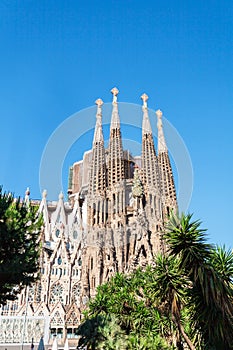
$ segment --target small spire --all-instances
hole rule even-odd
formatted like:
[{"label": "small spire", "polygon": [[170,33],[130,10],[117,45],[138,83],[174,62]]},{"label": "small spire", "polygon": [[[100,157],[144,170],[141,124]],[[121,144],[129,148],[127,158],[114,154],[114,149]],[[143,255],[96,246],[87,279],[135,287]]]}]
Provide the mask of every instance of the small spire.
[{"label": "small spire", "polygon": [[30,190],[28,186],[25,192],[25,196],[24,201],[27,206],[29,206],[30,202]]},{"label": "small spire", "polygon": [[111,91],[111,92],[113,95],[113,103],[117,103],[117,96],[119,92],[119,91],[115,86]]},{"label": "small spire", "polygon": [[97,108],[97,115],[103,116],[102,115],[102,111],[101,107],[103,104],[102,98],[101,100],[100,98],[96,100],[95,103],[98,107]]},{"label": "small spire", "polygon": [[113,106],[111,122],[111,129],[115,129],[120,128],[120,122],[118,110],[117,97],[119,91],[115,86],[111,91],[111,92],[113,95],[113,100],[112,104]]},{"label": "small spire", "polygon": [[141,97],[142,101],[143,99],[143,104],[142,109],[144,113],[143,115],[142,132],[144,134],[152,134],[152,131],[149,118],[148,111],[147,101],[149,97],[148,96],[148,95],[144,93]]},{"label": "small spire", "polygon": [[95,131],[94,135],[93,144],[97,142],[99,142],[103,141],[102,124],[102,108],[103,102],[100,98],[96,100],[95,103],[97,105],[96,122]]},{"label": "small spire", "polygon": [[29,196],[30,194],[30,190],[28,186],[25,192],[25,195]]},{"label": "small spire", "polygon": [[156,111],[157,119],[158,137],[158,153],[166,152],[167,150],[167,148],[163,131],[162,116],[163,114],[161,110],[160,109]]},{"label": "small spire", "polygon": [[63,200],[64,196],[62,190],[59,195],[59,199],[62,200]]},{"label": "small spire", "polygon": [[42,195],[43,198],[46,198],[47,196],[47,191],[48,190],[44,189]]},{"label": "small spire", "polygon": [[143,101],[143,107],[146,108],[147,108],[147,102],[148,98],[149,98],[147,94],[143,93],[141,97],[141,98]]}]

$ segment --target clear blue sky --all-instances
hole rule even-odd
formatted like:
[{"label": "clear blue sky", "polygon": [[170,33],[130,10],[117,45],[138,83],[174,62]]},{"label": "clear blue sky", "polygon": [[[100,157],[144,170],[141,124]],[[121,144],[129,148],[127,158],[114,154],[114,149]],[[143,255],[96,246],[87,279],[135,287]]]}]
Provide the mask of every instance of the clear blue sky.
[{"label": "clear blue sky", "polygon": [[[140,95],[145,91],[150,97],[149,106],[154,109],[161,108],[167,118],[180,133],[189,151],[192,160],[194,173],[194,185],[192,201],[189,210],[194,213],[195,218],[201,218],[204,227],[208,228],[211,241],[233,246],[232,232],[233,166],[232,162],[233,128],[233,0],[179,1],[150,1],[126,0],[110,1],[42,0],[38,1],[14,0],[1,0],[0,5],[0,88],[1,142],[0,182],[6,190],[14,191],[16,195],[23,195],[27,186],[31,187],[31,197],[39,199],[40,195],[38,175],[41,156],[46,143],[53,131],[68,117],[79,110],[93,105],[96,98],[100,97],[107,102],[111,101],[110,89],[116,85],[120,91],[119,100],[132,103],[140,103]],[[71,151],[70,162],[78,160],[81,156]]]}]

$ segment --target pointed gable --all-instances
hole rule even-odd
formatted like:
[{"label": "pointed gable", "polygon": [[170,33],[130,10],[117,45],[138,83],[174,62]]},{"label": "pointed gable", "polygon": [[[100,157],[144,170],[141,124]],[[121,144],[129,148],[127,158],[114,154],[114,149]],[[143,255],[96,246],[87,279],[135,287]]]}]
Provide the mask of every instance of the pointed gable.
[{"label": "pointed gable", "polygon": [[54,327],[63,326],[65,322],[65,317],[66,313],[65,309],[61,303],[62,302],[58,302],[53,306],[55,307],[51,310],[50,319],[50,323],[51,327]]},{"label": "pointed gable", "polygon": [[81,311],[77,306],[75,303],[72,303],[70,307],[67,312],[66,319],[66,326],[69,327],[74,326],[74,327],[79,325],[82,315]]}]

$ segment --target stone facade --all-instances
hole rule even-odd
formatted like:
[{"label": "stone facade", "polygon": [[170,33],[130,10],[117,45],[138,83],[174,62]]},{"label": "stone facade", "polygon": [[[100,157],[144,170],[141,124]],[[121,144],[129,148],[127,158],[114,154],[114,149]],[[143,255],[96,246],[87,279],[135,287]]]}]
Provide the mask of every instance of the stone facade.
[{"label": "stone facade", "polygon": [[[38,319],[37,327],[24,326],[24,335],[28,342],[32,336],[37,343],[43,331],[48,344],[54,333],[62,344],[67,337],[72,342],[81,319],[82,311],[90,297],[95,295],[96,287],[110,278],[117,272],[129,272],[138,267],[153,263],[153,255],[157,252],[165,249],[162,237],[165,219],[170,210],[177,210],[176,194],[171,166],[163,132],[161,111],[156,112],[158,120],[158,149],[156,153],[148,112],[147,102],[148,98],[147,94],[142,95],[143,104],[142,109],[142,152],[140,156],[134,157],[127,151],[123,149],[117,99],[118,91],[115,87],[112,91],[113,97],[109,144],[105,149],[102,127],[102,99],[96,101],[97,106],[96,123],[92,150],[85,152],[82,160],[73,164],[70,170],[68,190],[69,201],[65,203],[62,192],[57,202],[47,202],[45,190],[39,205],[39,210],[44,216],[44,227],[41,233],[42,249],[40,260],[40,280],[34,285],[22,291],[17,300],[2,307],[0,321],[5,325],[9,316],[13,320],[19,319],[18,324],[22,324],[22,317],[27,322]],[[0,330],[0,343],[19,342],[19,333],[14,340],[14,331],[10,331],[10,335]]]}]

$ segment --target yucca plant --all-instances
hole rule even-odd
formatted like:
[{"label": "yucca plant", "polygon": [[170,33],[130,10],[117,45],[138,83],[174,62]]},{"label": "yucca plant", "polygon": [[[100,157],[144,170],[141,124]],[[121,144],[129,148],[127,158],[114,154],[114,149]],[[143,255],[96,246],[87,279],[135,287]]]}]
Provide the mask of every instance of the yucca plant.
[{"label": "yucca plant", "polygon": [[231,277],[229,277],[229,273],[232,269],[232,261],[228,254],[214,249],[206,240],[205,230],[200,228],[201,221],[192,221],[192,215],[187,215],[181,214],[181,216],[172,214],[166,229],[165,239],[169,248],[169,254],[179,259],[179,269],[185,273],[192,283],[192,287],[188,290],[190,298],[190,307],[193,326],[196,332],[202,336],[202,341],[210,348],[217,345],[217,349],[227,349],[232,347],[233,337],[233,316],[232,293],[232,288],[230,284]]}]

